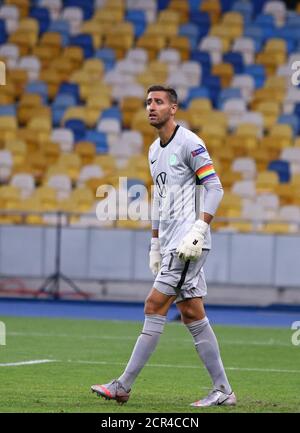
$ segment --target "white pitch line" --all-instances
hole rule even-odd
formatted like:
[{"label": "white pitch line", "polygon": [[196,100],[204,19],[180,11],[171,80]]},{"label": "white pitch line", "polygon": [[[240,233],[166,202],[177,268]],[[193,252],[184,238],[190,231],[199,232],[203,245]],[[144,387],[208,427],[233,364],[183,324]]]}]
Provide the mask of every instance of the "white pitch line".
[{"label": "white pitch line", "polygon": [[[66,334],[63,333],[59,334],[52,333],[26,332],[8,332],[7,335],[17,337],[39,337],[44,338],[48,337],[52,338],[74,338],[81,339],[112,340],[116,340],[120,341],[125,340],[129,340],[136,341],[138,334],[135,336],[121,336],[99,335],[88,335]],[[286,347],[291,346],[291,342],[282,342],[271,339],[266,341],[260,341],[252,340],[254,341],[242,340],[225,340],[219,339],[220,345],[241,345],[248,346],[246,345],[261,346],[277,346]],[[187,343],[191,343],[191,339],[184,338],[181,342]],[[178,338],[168,338],[168,341],[178,341]]]},{"label": "white pitch line", "polygon": [[[299,374],[300,370],[276,369],[257,368],[231,367],[226,367],[226,370],[245,371],[261,372],[280,373],[286,373]],[[197,369],[201,368],[201,364],[197,365],[191,365],[169,364],[152,364],[150,363],[146,365],[146,367],[163,368],[170,368],[174,369],[178,368],[191,369]],[[126,363],[117,362],[99,361],[71,360],[66,361],[69,363],[91,364],[106,365],[113,365],[124,366]]]},{"label": "white pitch line", "polygon": [[41,364],[46,363],[57,362],[56,360],[42,359],[40,360],[36,360],[24,361],[8,363],[0,363],[0,367],[4,367],[21,366],[28,365]]},{"label": "white pitch line", "polygon": [[[68,363],[98,365],[112,365],[123,366],[126,364],[121,362],[101,361],[77,360],[67,360],[67,361],[51,359],[43,359],[39,360],[35,360],[7,363],[1,363],[0,367],[23,366],[28,365],[32,365],[55,362],[60,363]],[[227,370],[256,372],[279,373],[286,373],[299,374],[300,370],[276,369],[257,368],[237,367],[226,367]],[[191,369],[197,369],[201,368],[201,365],[191,365],[169,364],[152,364],[150,363],[146,365],[146,367],[161,368],[170,368],[174,369],[178,368]]]}]

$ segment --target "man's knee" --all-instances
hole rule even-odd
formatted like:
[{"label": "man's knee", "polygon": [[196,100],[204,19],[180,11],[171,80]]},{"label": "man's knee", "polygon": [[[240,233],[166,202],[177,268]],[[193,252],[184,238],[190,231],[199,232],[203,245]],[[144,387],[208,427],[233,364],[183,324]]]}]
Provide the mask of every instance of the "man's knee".
[{"label": "man's knee", "polygon": [[205,312],[202,301],[200,298],[193,298],[193,299],[177,304],[178,307],[181,313],[182,319],[182,320],[185,324],[193,322],[199,320],[203,319],[205,316]]},{"label": "man's knee", "polygon": [[145,303],[144,312],[149,315],[153,314],[166,315],[170,306],[174,300],[175,296],[168,296],[161,293],[155,289],[153,288],[152,290],[146,299]]}]

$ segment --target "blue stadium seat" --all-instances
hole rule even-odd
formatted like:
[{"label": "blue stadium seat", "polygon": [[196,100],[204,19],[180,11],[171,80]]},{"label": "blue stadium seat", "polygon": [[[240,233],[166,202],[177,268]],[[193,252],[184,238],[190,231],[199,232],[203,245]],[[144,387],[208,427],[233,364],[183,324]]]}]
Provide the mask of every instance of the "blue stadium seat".
[{"label": "blue stadium seat", "polygon": [[102,111],[101,116],[100,118],[103,119],[108,118],[112,118],[118,120],[120,123],[122,120],[122,114],[119,108],[120,107],[111,107]]},{"label": "blue stadium seat", "polygon": [[218,105],[217,103],[218,109],[222,109],[224,103],[229,99],[238,98],[238,99],[242,98],[241,91],[239,88],[226,88],[221,90],[218,99]]},{"label": "blue stadium seat", "polygon": [[294,136],[298,135],[300,132],[300,104],[295,104],[298,105],[299,105],[299,114],[284,114],[280,115],[277,121],[277,123],[282,124],[287,124],[291,126],[292,127]]},{"label": "blue stadium seat", "polygon": [[179,29],[179,35],[187,37],[189,39],[190,43],[191,50],[196,50],[199,39],[199,30],[198,26],[194,23],[185,23],[187,24],[182,24]]},{"label": "blue stadium seat", "polygon": [[39,23],[39,33],[41,34],[48,30],[48,29],[50,22],[50,16],[49,11],[47,8],[41,7],[33,7],[30,11],[30,17],[35,18]]},{"label": "blue stadium seat", "polygon": [[206,51],[194,50],[191,53],[191,60],[195,61],[201,64],[202,70],[202,75],[205,75],[210,74],[211,70],[211,60],[210,53]]},{"label": "blue stadium seat", "polygon": [[222,12],[225,12],[230,11],[234,2],[234,0],[220,0],[221,8],[222,8]]},{"label": "blue stadium seat", "polygon": [[85,20],[91,19],[94,12],[94,0],[64,0],[64,7],[78,7],[82,9],[84,17],[84,21]]},{"label": "blue stadium seat", "polygon": [[80,47],[83,49],[84,57],[88,58],[92,57],[94,53],[93,40],[92,36],[89,34],[82,33],[75,36],[70,37],[69,41],[69,45],[75,45]]},{"label": "blue stadium seat", "polygon": [[46,103],[48,99],[48,85],[43,81],[31,81],[26,84],[25,91],[27,93],[32,93],[39,94],[42,98],[44,103]]},{"label": "blue stadium seat", "polygon": [[189,6],[190,11],[199,11],[199,10],[202,0],[188,0]]},{"label": "blue stadium seat", "polygon": [[89,141],[95,143],[96,147],[96,152],[99,153],[108,153],[109,151],[107,139],[106,135],[104,132],[92,130],[87,130],[85,136],[84,140]]},{"label": "blue stadium seat", "polygon": [[300,15],[296,14],[297,15],[294,15],[287,17],[286,26],[287,28],[291,28],[298,29],[300,28]]},{"label": "blue stadium seat", "polygon": [[244,63],[242,54],[238,52],[228,52],[223,55],[223,60],[225,63],[229,63],[232,64],[233,68],[234,68],[235,74],[240,74],[244,72]]},{"label": "blue stadium seat", "polygon": [[198,11],[190,11],[190,15],[189,16],[190,22],[196,24],[198,28],[199,32],[199,37],[203,37],[203,36],[207,35],[210,27],[210,18],[208,14],[209,13]]},{"label": "blue stadium seat", "polygon": [[264,5],[268,0],[252,0],[251,2],[253,6],[255,16],[259,14],[263,9]]},{"label": "blue stadium seat", "polygon": [[221,81],[219,76],[211,75],[205,75],[202,77],[202,81],[201,86],[206,87],[209,89],[209,94],[212,101],[214,108],[215,106],[216,108],[219,95],[221,88]]},{"label": "blue stadium seat", "polygon": [[260,51],[262,47],[264,40],[264,36],[263,31],[260,26],[254,25],[246,25],[244,29],[244,36],[247,37],[251,38],[253,39],[255,43],[255,47],[256,53]]},{"label": "blue stadium seat", "polygon": [[69,106],[75,106],[76,104],[76,98],[71,94],[67,94],[59,93],[55,98],[52,105],[52,122],[55,127],[60,125],[63,118],[63,116],[66,110]]},{"label": "blue stadium seat", "polygon": [[158,11],[162,10],[167,8],[170,2],[170,0],[157,0],[157,7]]},{"label": "blue stadium seat", "polygon": [[85,125],[83,121],[78,119],[70,119],[66,121],[64,125],[65,128],[71,129],[74,135],[74,141],[76,144],[76,142],[84,140],[85,135],[86,133],[86,129]]},{"label": "blue stadium seat", "polygon": [[69,22],[68,22],[64,20],[60,19],[61,20],[57,20],[51,21],[49,26],[48,31],[60,33],[62,37],[62,44],[63,46],[67,46],[69,42],[70,34],[70,27]]},{"label": "blue stadium seat", "polygon": [[261,14],[256,17],[254,24],[259,26],[262,30],[265,38],[269,38],[274,37],[276,31],[275,20],[273,16],[274,15],[266,14]]},{"label": "blue stadium seat", "polygon": [[255,88],[259,88],[263,86],[266,76],[265,69],[263,65],[258,65],[254,64],[252,65],[247,65],[244,70],[245,74],[249,74],[250,75],[254,78],[255,84]]},{"label": "blue stadium seat", "polygon": [[268,168],[269,171],[275,171],[277,174],[279,178],[280,183],[286,183],[290,181],[290,166],[288,161],[280,160],[274,160],[269,163]]},{"label": "blue stadium seat", "polygon": [[277,29],[275,34],[276,38],[281,38],[285,40],[286,41],[287,49],[288,54],[293,53],[291,52],[296,51],[297,44],[300,39],[300,28],[295,28],[283,27]]},{"label": "blue stadium seat", "polygon": [[[144,182],[140,179],[136,178],[128,178],[127,181],[127,190],[128,190],[132,187],[136,186],[140,186],[144,187],[143,191],[144,195],[146,191],[146,186]],[[143,197],[140,192],[136,192],[134,197],[127,197],[129,198],[129,202],[133,202],[133,201]],[[133,192],[132,193],[133,195]]]},{"label": "blue stadium seat", "polygon": [[147,25],[147,21],[145,13],[143,10],[128,10],[125,16],[125,20],[130,22],[132,23],[134,27],[135,37],[139,37],[145,32]]},{"label": "blue stadium seat", "polygon": [[188,94],[186,100],[185,100],[183,105],[186,107],[188,107],[188,106],[191,101],[192,100],[196,98],[209,98],[210,96],[209,89],[203,86],[199,86],[201,87],[193,87],[189,88]]},{"label": "blue stadium seat", "polygon": [[252,20],[253,12],[253,7],[252,3],[243,1],[244,0],[240,0],[235,2],[232,8],[233,11],[238,12],[243,16],[244,20],[244,25],[250,24]]},{"label": "blue stadium seat", "polygon": [[7,35],[6,28],[5,20],[1,19],[0,20],[0,44],[1,44],[5,43],[7,39]]},{"label": "blue stadium seat", "polygon": [[113,68],[115,64],[116,58],[114,50],[110,48],[101,48],[96,51],[94,55],[95,57],[100,59],[103,61],[105,68],[105,72],[106,72]]},{"label": "blue stadium seat", "polygon": [[78,84],[74,83],[64,82],[63,81],[60,85],[58,92],[58,94],[69,94],[73,95],[76,100],[76,103],[79,103],[80,99],[79,92],[79,88]]},{"label": "blue stadium seat", "polygon": [[9,104],[11,105],[0,105],[0,116],[16,116],[16,106],[13,104]]}]

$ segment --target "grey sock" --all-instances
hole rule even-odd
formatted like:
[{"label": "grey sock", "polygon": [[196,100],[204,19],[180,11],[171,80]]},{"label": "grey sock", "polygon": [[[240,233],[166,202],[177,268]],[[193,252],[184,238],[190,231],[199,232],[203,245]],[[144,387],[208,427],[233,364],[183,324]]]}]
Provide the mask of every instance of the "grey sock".
[{"label": "grey sock", "polygon": [[144,327],[141,334],[138,338],[129,361],[123,374],[118,379],[122,384],[126,390],[129,390],[137,376],[148,360],[155,349],[159,340],[161,334],[162,334],[166,320],[166,316],[156,315],[145,315]]},{"label": "grey sock", "polygon": [[206,367],[211,377],[215,388],[229,394],[232,392],[230,385],[227,378],[221,358],[218,343],[215,335],[207,317],[203,319],[186,325],[193,337],[198,355],[199,355]]}]

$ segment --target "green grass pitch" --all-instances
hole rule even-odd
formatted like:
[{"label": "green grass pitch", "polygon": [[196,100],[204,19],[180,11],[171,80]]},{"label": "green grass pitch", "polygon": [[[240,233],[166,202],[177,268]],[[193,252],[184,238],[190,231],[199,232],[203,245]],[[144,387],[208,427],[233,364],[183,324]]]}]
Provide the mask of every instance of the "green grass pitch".
[{"label": "green grass pitch", "polygon": [[[211,386],[210,378],[198,358],[189,333],[181,323],[168,323],[162,336],[158,348],[138,378],[132,391],[131,397],[126,405],[120,406],[114,401],[107,401],[98,397],[90,392],[90,385],[97,383],[105,383],[120,375],[128,360],[143,323],[135,322],[1,317],[6,326],[6,346],[0,346],[0,412],[66,412],[123,413],[130,412],[159,413],[198,413],[204,409],[190,408],[189,404],[208,393]],[[300,374],[300,346],[293,346],[291,342],[292,331],[288,329],[231,327],[227,326],[214,326],[218,338],[224,363],[232,385],[238,399],[238,405],[233,408],[217,407],[206,409],[206,412],[300,412],[299,380]],[[40,364],[8,366],[3,364],[48,359],[56,362]]]}]

